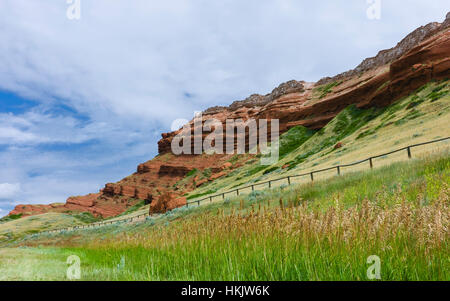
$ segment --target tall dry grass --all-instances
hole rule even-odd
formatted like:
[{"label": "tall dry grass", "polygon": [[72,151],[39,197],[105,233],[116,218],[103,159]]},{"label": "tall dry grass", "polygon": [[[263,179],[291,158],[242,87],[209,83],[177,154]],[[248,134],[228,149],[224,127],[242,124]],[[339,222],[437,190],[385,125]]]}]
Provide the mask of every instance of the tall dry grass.
[{"label": "tall dry grass", "polygon": [[381,260],[381,280],[450,280],[450,271],[448,238],[449,214],[450,157],[446,154],[398,163],[371,171],[348,174],[325,181],[318,181],[304,185],[261,191],[228,199],[223,203],[213,203],[208,206],[176,210],[156,220],[151,219],[135,225],[124,225],[92,231],[83,231],[27,240],[22,243],[28,246],[52,245],[58,247],[41,249],[51,258],[68,254],[80,255],[83,280],[367,280],[368,256],[377,255]]},{"label": "tall dry grass", "polygon": [[[378,255],[382,263],[382,280],[449,280],[449,266],[448,229],[450,216],[449,185],[445,183],[435,199],[429,206],[422,206],[420,196],[415,203],[407,202],[401,188],[396,193],[397,202],[394,206],[382,203],[383,193],[377,196],[382,200],[374,201],[364,200],[361,204],[345,209],[338,197],[334,199],[335,205],[326,210],[312,209],[304,202],[296,207],[293,202],[286,204],[281,201],[275,210],[271,201],[253,207],[249,211],[238,205],[229,215],[219,208],[216,215],[206,214],[173,223],[169,226],[158,226],[145,233],[120,236],[110,240],[92,243],[72,250],[80,253],[92,265],[103,268],[88,271],[86,278],[97,279],[101,275],[102,279],[191,280],[366,280],[367,256]],[[127,258],[128,268],[121,271],[110,270],[111,263],[123,257]]]}]

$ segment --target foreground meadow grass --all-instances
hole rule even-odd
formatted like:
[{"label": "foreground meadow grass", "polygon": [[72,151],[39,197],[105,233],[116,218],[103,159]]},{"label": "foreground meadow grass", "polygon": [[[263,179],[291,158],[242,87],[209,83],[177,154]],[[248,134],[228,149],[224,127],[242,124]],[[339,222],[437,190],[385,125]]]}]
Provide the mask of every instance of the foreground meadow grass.
[{"label": "foreground meadow grass", "polygon": [[95,244],[81,248],[65,249],[82,257],[86,279],[131,280],[143,279],[148,280],[366,280],[367,258],[371,255],[378,255],[381,260],[382,280],[449,280],[449,272],[447,232],[446,226],[449,220],[448,191],[444,191],[432,206],[420,208],[404,203],[391,209],[381,208],[368,201],[352,209],[344,210],[338,206],[325,212],[312,212],[305,207],[283,208],[265,213],[259,212],[243,217],[238,214],[212,217],[204,216],[163,229],[156,229],[146,235],[122,238],[121,240]]},{"label": "foreground meadow grass", "polygon": [[[227,210],[220,208],[213,212],[204,212],[194,217],[156,226],[142,233],[126,234],[99,242],[94,242],[64,250],[80,256],[84,265],[84,279],[133,280],[367,280],[368,256],[377,255],[381,260],[381,280],[450,280],[448,233],[450,214],[449,205],[450,160],[448,156],[409,163],[404,163],[378,170],[378,178],[372,178],[370,173],[361,173],[323,183],[307,188],[303,197],[290,191],[280,192],[280,199],[263,198],[249,207],[240,202],[236,207],[231,200]],[[397,174],[406,181],[395,184],[390,177]],[[316,200],[328,198],[327,202],[315,203],[306,201],[314,196]]]},{"label": "foreground meadow grass", "polygon": [[[187,210],[176,210],[156,224],[151,220],[136,225],[105,228],[96,232],[75,232],[23,241],[22,246],[33,246],[21,249],[14,258],[17,269],[0,258],[0,272],[4,278],[39,279],[65,279],[66,257],[73,254],[81,258],[81,280],[367,280],[368,256],[375,255],[381,259],[381,280],[450,280],[448,229],[450,217],[450,155],[446,154],[399,163],[368,172],[359,172],[312,184],[274,189],[227,200],[226,204],[213,204]],[[28,268],[28,275],[16,272],[22,262],[38,263],[38,268]],[[7,254],[14,254],[14,249],[8,249]],[[42,244],[53,247],[38,247]]]}]

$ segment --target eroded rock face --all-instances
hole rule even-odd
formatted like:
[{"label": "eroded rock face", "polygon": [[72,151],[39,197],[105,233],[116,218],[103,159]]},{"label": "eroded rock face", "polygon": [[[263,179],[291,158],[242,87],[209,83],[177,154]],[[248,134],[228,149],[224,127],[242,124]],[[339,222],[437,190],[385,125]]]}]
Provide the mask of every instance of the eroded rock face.
[{"label": "eroded rock face", "polygon": [[141,164],[139,165],[138,165],[137,169],[137,173],[141,174],[146,173],[150,171],[150,166],[145,164]]},{"label": "eroded rock face", "polygon": [[342,80],[351,76],[355,76],[363,72],[391,63],[433,35],[450,27],[450,13],[448,13],[445,20],[442,24],[435,22],[420,27],[408,35],[394,47],[389,49],[380,51],[375,57],[367,58],[359,65],[355,69],[345,72],[333,77],[326,77],[318,81],[316,85],[321,85],[336,81]]},{"label": "eroded rock face", "polygon": [[[215,155],[206,157],[198,156],[176,156],[170,155],[170,159],[161,158],[157,158],[139,165],[136,173],[116,183],[107,183],[103,189],[98,193],[80,197],[70,197],[62,208],[67,211],[84,212],[89,212],[96,216],[108,217],[117,215],[121,213],[131,206],[141,201],[152,204],[153,208],[160,208],[157,206],[163,206],[159,209],[155,209],[155,212],[164,212],[172,209],[184,204],[183,199],[178,200],[179,196],[195,188],[196,181],[205,184],[209,179],[204,179],[198,180],[198,176],[191,179],[191,184],[187,183],[184,189],[178,190],[176,194],[173,193],[173,185],[185,177],[191,171],[195,168],[200,170],[209,169],[213,175],[222,171],[222,166],[225,165],[226,155]],[[171,197],[178,196],[174,199],[166,200],[160,197],[169,193]],[[42,213],[49,208],[34,211]]]},{"label": "eroded rock face", "polygon": [[160,177],[183,177],[193,169],[182,165],[161,165],[158,173]]},{"label": "eroded rock face", "polygon": [[136,187],[135,196],[137,199],[146,200],[151,200],[152,198],[153,189],[152,191],[151,189],[144,187]]},{"label": "eroded rock face", "polygon": [[[341,111],[350,105],[355,104],[360,108],[377,107],[386,106],[408,93],[433,79],[441,79],[449,76],[449,62],[448,37],[450,25],[450,18],[448,14],[444,23],[431,23],[415,30],[407,36],[393,48],[379,52],[377,56],[365,60],[353,70],[343,73],[331,78],[325,78],[316,83],[311,83],[292,81],[282,84],[270,93],[264,96],[254,94],[245,100],[233,102],[229,107],[213,107],[203,112],[203,121],[214,118],[222,123],[223,133],[225,138],[226,119],[240,119],[247,120],[251,118],[256,120],[265,119],[279,119],[281,134],[294,126],[300,125],[313,129],[319,129],[323,127]],[[158,144],[160,154],[170,153],[172,139],[182,131],[178,130],[170,133],[164,133]],[[315,94],[322,84],[336,83],[331,92],[319,97]],[[202,140],[206,138],[211,132],[203,131]],[[194,124],[193,119],[190,123],[192,134],[194,131]],[[194,145],[194,136],[190,144]],[[246,141],[248,145],[248,136]]]},{"label": "eroded rock face", "polygon": [[121,193],[121,186],[117,184],[111,183],[107,183],[103,189],[103,194],[106,195],[114,196],[115,195],[120,195]]},{"label": "eroded rock face", "polygon": [[433,79],[443,79],[449,76],[450,64],[450,29],[446,32],[425,41],[391,64],[390,73],[391,80],[390,89],[391,94],[403,96],[408,94],[411,90],[415,90]]},{"label": "eroded rock face", "polygon": [[7,215],[19,215],[19,214],[23,217],[34,215],[36,215],[46,213],[63,207],[63,204],[51,204],[49,205],[18,205]]},{"label": "eroded rock face", "polygon": [[66,205],[75,205],[85,207],[90,207],[94,206],[96,200],[99,196],[100,194],[98,193],[96,194],[89,194],[85,196],[69,197],[66,202]]},{"label": "eroded rock face", "polygon": [[443,22],[441,26],[443,27],[441,28],[450,28],[450,12],[448,13],[447,13],[445,21]]},{"label": "eroded rock face", "polygon": [[[264,106],[268,105],[275,100],[287,94],[300,94],[305,92],[305,82],[292,80],[278,86],[270,93],[266,95],[253,94],[244,100],[240,101],[234,101],[229,107],[216,106],[208,109],[203,112],[203,115],[205,120],[214,118],[222,122],[225,136],[226,129],[225,124],[227,119],[237,120],[238,119],[247,120],[256,116]],[[160,154],[171,152],[171,144],[173,139],[177,134],[181,133],[181,128],[180,130],[168,133],[163,133],[162,138],[158,143],[158,150]],[[215,129],[213,128],[210,132],[204,131],[202,135],[202,141]],[[190,123],[191,130],[194,131],[194,122],[193,119]],[[193,144],[194,146],[194,137],[192,137],[192,148],[191,153],[194,153]]]}]

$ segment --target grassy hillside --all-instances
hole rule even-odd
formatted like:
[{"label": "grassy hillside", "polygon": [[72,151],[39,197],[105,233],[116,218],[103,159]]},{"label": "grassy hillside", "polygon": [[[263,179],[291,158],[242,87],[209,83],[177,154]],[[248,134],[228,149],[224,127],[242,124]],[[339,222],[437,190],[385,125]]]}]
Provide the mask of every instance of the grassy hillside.
[{"label": "grassy hillside", "polygon": [[[6,219],[4,222],[0,223],[0,241],[4,240],[13,241],[18,238],[27,235],[41,232],[42,231],[84,224],[82,218],[85,214],[74,215],[76,216],[60,213],[47,213],[39,215],[26,217],[23,218],[10,220]],[[92,220],[84,218],[84,221],[90,222]]]},{"label": "grassy hillside", "polygon": [[[31,279],[38,277],[64,279],[65,273],[51,274],[63,265],[67,256],[74,254],[81,258],[83,280],[296,280],[366,280],[367,256],[376,255],[381,259],[382,280],[450,280],[448,235],[450,195],[450,153],[444,154],[398,163],[372,171],[352,173],[326,181],[257,192],[238,198],[229,199],[223,207],[217,203],[190,209],[181,209],[131,225],[108,226],[98,230],[76,231],[61,234],[29,237],[15,244],[32,247],[21,249],[14,263],[19,265],[23,262],[32,262],[39,256],[39,267],[45,267],[44,262],[60,262],[44,269],[37,275],[32,267],[28,268],[29,274],[23,275],[6,263],[10,249],[1,250],[7,254],[0,259],[0,274]],[[37,248],[40,244],[50,246]]]}]

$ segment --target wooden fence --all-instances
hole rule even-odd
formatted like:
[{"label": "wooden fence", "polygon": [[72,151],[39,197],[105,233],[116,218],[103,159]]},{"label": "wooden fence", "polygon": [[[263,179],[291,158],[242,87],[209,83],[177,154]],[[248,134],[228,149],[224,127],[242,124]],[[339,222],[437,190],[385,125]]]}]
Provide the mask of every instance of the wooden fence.
[{"label": "wooden fence", "polygon": [[[412,157],[412,149],[416,147],[448,140],[450,137],[449,137],[439,139],[411,145],[385,153],[374,156],[355,162],[348,164],[344,164],[300,174],[287,176],[262,182],[254,183],[250,185],[208,196],[198,200],[187,202],[185,206],[188,207],[191,205],[197,204],[197,206],[200,206],[201,202],[207,201],[212,202],[214,197],[221,197],[224,201],[227,194],[234,194],[239,195],[242,190],[251,188],[253,192],[257,186],[267,185],[271,189],[273,183],[286,180],[287,184],[291,186],[292,179],[300,177],[309,176],[311,181],[314,181],[314,175],[325,171],[336,170],[336,175],[341,175],[342,168],[355,166],[364,163],[369,162],[370,169],[374,168],[373,160],[381,157],[388,156],[395,153],[405,151],[410,160]],[[137,216],[121,219],[96,223],[85,225],[77,226],[54,230],[44,231],[37,234],[58,233],[66,231],[71,231],[83,229],[92,229],[107,225],[133,222],[141,218],[149,216],[150,214],[146,213]]]}]

